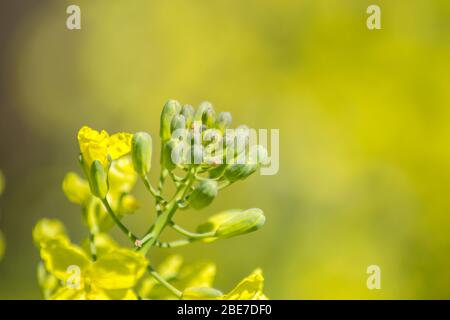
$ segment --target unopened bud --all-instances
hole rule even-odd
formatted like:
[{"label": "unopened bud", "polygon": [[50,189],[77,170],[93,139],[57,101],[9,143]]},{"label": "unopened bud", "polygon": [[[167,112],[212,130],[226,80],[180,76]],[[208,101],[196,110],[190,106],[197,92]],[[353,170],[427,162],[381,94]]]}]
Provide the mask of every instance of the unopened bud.
[{"label": "unopened bud", "polygon": [[177,165],[182,163],[184,159],[184,153],[185,155],[184,147],[183,143],[176,139],[171,139],[165,143],[163,151],[162,160],[162,166],[170,171],[173,171]]},{"label": "unopened bud", "polygon": [[201,121],[204,119],[206,112],[207,114],[209,110],[210,111],[214,112],[214,109],[211,103],[206,101],[204,103],[203,101],[197,109],[194,116],[194,121]]},{"label": "unopened bud", "polygon": [[108,182],[108,176],[106,171],[102,164],[98,160],[94,160],[91,165],[90,172],[90,186],[92,194],[97,197],[101,199],[105,198],[107,194],[109,189]]},{"label": "unopened bud", "polygon": [[169,100],[164,106],[161,114],[160,125],[160,136],[163,141],[169,140],[171,136],[171,124],[172,118],[180,112],[181,108],[181,106],[179,102],[175,100]]},{"label": "unopened bud", "polygon": [[216,128],[217,128],[223,132],[228,128],[230,127],[232,120],[232,118],[231,113],[227,112],[220,112],[217,118],[216,123]]},{"label": "unopened bud", "polygon": [[187,128],[190,128],[194,119],[195,110],[194,109],[191,105],[184,105],[181,110],[180,114],[184,116]]},{"label": "unopened bud", "polygon": [[151,167],[152,149],[152,138],[148,133],[144,132],[138,132],[133,135],[131,146],[132,150],[132,158],[135,171],[140,175],[143,176],[149,172]]},{"label": "unopened bud", "polygon": [[180,114],[176,114],[172,119],[171,124],[171,130],[172,134],[175,130],[181,129],[185,129],[186,127],[186,121],[184,116]]},{"label": "unopened bud", "polygon": [[216,236],[219,237],[227,238],[244,234],[255,231],[259,229],[264,225],[265,221],[265,217],[262,210],[257,208],[253,208],[234,215],[228,220],[222,223],[216,231]]},{"label": "unopened bud", "polygon": [[257,164],[251,164],[249,163],[243,164],[242,164],[237,163],[229,165],[225,171],[225,176],[230,182],[234,182],[238,180],[242,180],[246,178],[252,174],[256,171],[258,167]]},{"label": "unopened bud", "polygon": [[202,122],[206,127],[207,128],[212,128],[214,125],[216,117],[214,109],[211,108],[211,109],[206,110],[202,117]]},{"label": "unopened bud", "polygon": [[194,209],[201,209],[209,205],[214,199],[218,193],[218,185],[216,181],[212,180],[204,180],[195,188],[191,195],[189,199],[190,203]]}]

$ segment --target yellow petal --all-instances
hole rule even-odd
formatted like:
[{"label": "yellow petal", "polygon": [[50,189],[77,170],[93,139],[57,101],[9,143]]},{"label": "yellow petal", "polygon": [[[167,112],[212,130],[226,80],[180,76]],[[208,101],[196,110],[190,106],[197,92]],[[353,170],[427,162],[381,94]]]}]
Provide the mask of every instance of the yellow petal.
[{"label": "yellow petal", "polygon": [[107,290],[96,288],[95,287],[87,293],[87,299],[90,300],[137,300],[137,296],[136,295],[133,291],[129,289],[117,290]]},{"label": "yellow petal", "polygon": [[123,157],[113,162],[109,170],[108,177],[109,184],[110,190],[110,194],[115,197],[119,197],[123,193],[129,193],[135,185],[137,179],[137,175],[134,170],[131,157],[127,156],[128,157]]},{"label": "yellow petal", "polygon": [[51,240],[55,240],[59,239],[68,241],[68,237],[66,234],[65,228],[63,224],[59,220],[55,219],[47,219],[45,218],[38,221],[33,230],[32,234],[35,245],[39,247]]},{"label": "yellow petal", "polygon": [[73,245],[67,241],[55,240],[51,240],[46,242],[45,246],[41,248],[40,252],[41,258],[44,262],[47,270],[60,280],[66,282],[70,278],[76,276],[76,271],[79,269],[78,276],[82,277],[84,271],[91,263],[85,253],[80,247]]},{"label": "yellow petal", "polygon": [[117,249],[102,256],[94,263],[92,268],[89,273],[89,276],[97,287],[110,290],[119,289],[127,289],[133,287],[145,272],[148,263],[144,256],[129,249]]},{"label": "yellow petal", "polygon": [[223,296],[223,300],[265,300],[268,298],[262,293],[264,282],[264,280],[261,269],[257,269],[251,274],[247,277],[242,280],[231,292]]},{"label": "yellow petal", "polygon": [[[117,244],[108,234],[104,233],[97,233],[94,237],[94,241],[96,250],[97,258],[98,258],[116,249],[117,249],[118,245]],[[89,239],[85,239],[82,246],[87,255],[91,255],[90,246],[90,241]]]},{"label": "yellow petal", "polygon": [[66,287],[63,287],[58,290],[55,294],[50,297],[51,300],[86,300],[86,294],[84,290],[79,290]]},{"label": "yellow petal", "polygon": [[89,186],[88,182],[80,177],[80,176],[73,172],[68,172],[63,181],[62,188],[69,201],[78,204],[83,204],[89,199],[91,195]]},{"label": "yellow petal", "polygon": [[96,160],[100,161],[103,165],[107,166],[107,158],[109,142],[109,136],[107,132],[103,131],[99,132],[86,126],[84,126],[79,130],[78,135],[78,140],[81,152],[83,156],[84,161],[88,168],[89,168],[93,161]]},{"label": "yellow petal", "polygon": [[131,152],[131,146],[132,134],[123,132],[122,132],[111,135],[109,139],[108,152],[108,153],[111,157],[113,161]]}]

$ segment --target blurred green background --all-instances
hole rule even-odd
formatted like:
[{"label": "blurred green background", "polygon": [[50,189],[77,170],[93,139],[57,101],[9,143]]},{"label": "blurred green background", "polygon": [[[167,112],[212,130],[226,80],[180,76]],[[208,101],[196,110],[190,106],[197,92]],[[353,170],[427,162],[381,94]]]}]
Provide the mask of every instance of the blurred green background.
[{"label": "blurred green background", "polygon": [[[35,276],[38,254],[31,240],[31,228],[40,217],[57,217],[64,221],[73,240],[82,240],[86,235],[78,207],[69,203],[60,189],[65,172],[78,169],[76,132],[84,124],[111,132],[145,130],[157,137],[160,109],[170,97],[196,106],[205,99],[211,101],[217,110],[233,112],[234,124],[246,124],[255,128],[280,128],[280,172],[274,176],[255,176],[224,191],[209,209],[198,212],[180,212],[178,221],[192,227],[205,220],[209,214],[227,208],[261,207],[268,217],[265,227],[257,233],[211,244],[198,244],[179,250],[188,260],[213,259],[218,265],[217,287],[227,291],[256,267],[263,267],[266,279],[265,294],[274,299],[349,298],[450,298],[450,2],[434,0],[359,0],[139,1],[100,0],[2,1],[0,13],[0,167],[6,177],[6,190],[0,201],[0,227],[6,238],[6,253],[0,264],[0,298],[40,298]],[[143,209],[124,221],[139,233],[144,232],[153,215],[150,201],[140,184],[136,192]],[[372,2],[381,6],[382,30],[371,31],[366,28],[366,9]],[[66,8],[70,3],[81,6],[82,30],[66,30]],[[366,267],[372,264],[380,265],[382,290],[369,291],[366,286]],[[158,263],[169,252],[162,249],[153,251],[151,259]]]}]

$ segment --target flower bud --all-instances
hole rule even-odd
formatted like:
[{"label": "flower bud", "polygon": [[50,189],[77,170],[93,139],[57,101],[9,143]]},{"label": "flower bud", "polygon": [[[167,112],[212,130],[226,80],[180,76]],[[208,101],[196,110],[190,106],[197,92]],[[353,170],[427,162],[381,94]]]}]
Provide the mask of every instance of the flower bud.
[{"label": "flower bud", "polygon": [[226,238],[244,234],[255,231],[259,229],[264,225],[265,221],[265,217],[262,210],[257,208],[252,208],[254,209],[249,209],[240,213],[236,214],[221,224],[216,231],[216,236]]},{"label": "flower bud", "polygon": [[190,128],[192,123],[194,119],[195,110],[194,109],[191,105],[184,105],[181,110],[180,114],[184,116],[186,124],[186,128]]},{"label": "flower bud", "polygon": [[203,208],[209,205],[214,199],[218,193],[218,185],[216,181],[212,180],[204,180],[195,188],[190,197],[189,200],[193,208],[198,210]]},{"label": "flower bud", "polygon": [[170,171],[173,171],[177,165],[182,163],[184,159],[184,155],[185,153],[184,148],[184,144],[178,140],[174,139],[171,139],[164,144],[162,159],[161,165]]},{"label": "flower bud", "polygon": [[186,121],[184,116],[180,114],[173,116],[171,123],[171,130],[172,134],[175,130],[181,129],[185,129],[186,127]]},{"label": "flower bud", "polygon": [[227,112],[220,112],[217,118],[216,123],[216,128],[217,128],[223,132],[228,128],[230,127],[232,120],[232,118],[231,113]]},{"label": "flower bud", "polygon": [[180,112],[181,108],[181,106],[179,102],[175,100],[169,100],[164,106],[161,114],[160,125],[160,136],[163,141],[169,140],[171,136],[171,122],[173,117]]},{"label": "flower bud", "polygon": [[216,289],[208,287],[190,287],[192,288],[187,288],[183,291],[181,300],[205,300],[216,299],[224,295],[223,294],[222,292]]},{"label": "flower bud", "polygon": [[252,174],[256,171],[258,167],[257,164],[251,164],[249,163],[243,164],[242,164],[237,163],[229,165],[225,171],[225,176],[230,182],[234,182],[238,180],[242,180],[246,178]]},{"label": "flower bud", "polygon": [[216,117],[215,112],[212,108],[206,110],[202,117],[202,122],[205,126],[206,124],[206,128],[212,128],[214,125]]},{"label": "flower bud", "polygon": [[204,147],[201,145],[198,144],[194,144],[190,146],[189,153],[191,164],[194,164],[198,165],[203,163],[204,159]]},{"label": "flower bud", "polygon": [[211,103],[206,101],[204,103],[203,101],[197,109],[194,116],[194,121],[201,121],[207,116],[204,116],[209,110],[214,111],[214,109]]},{"label": "flower bud", "polygon": [[267,164],[268,159],[268,155],[267,150],[264,146],[260,145],[258,145],[251,147],[251,148],[249,156],[250,163],[254,164],[261,165]]},{"label": "flower bud", "polygon": [[152,147],[152,140],[151,136],[147,133],[143,132],[134,133],[131,144],[132,154],[132,158],[135,171],[141,176],[143,176],[149,172],[151,167]]},{"label": "flower bud", "polygon": [[105,169],[101,163],[95,159],[91,165],[90,172],[90,185],[92,194],[97,197],[101,199],[105,198],[107,194],[109,189],[108,182],[108,177]]}]

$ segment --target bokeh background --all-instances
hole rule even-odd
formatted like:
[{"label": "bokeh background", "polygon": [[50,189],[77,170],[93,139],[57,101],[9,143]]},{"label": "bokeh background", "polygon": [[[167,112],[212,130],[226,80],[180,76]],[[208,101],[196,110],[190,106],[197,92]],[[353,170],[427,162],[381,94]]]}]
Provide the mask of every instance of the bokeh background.
[{"label": "bokeh background", "polygon": [[[207,245],[201,243],[179,251],[187,260],[212,259],[218,264],[217,286],[226,292],[256,267],[262,267],[265,274],[267,296],[278,299],[369,298],[450,298],[450,2],[434,0],[343,0],[155,1],[8,0],[0,4],[0,168],[6,177],[6,188],[1,200],[0,228],[6,237],[6,253],[0,264],[0,298],[40,298],[35,276],[38,254],[32,243],[31,230],[36,221],[43,217],[57,217],[64,221],[73,240],[82,240],[86,235],[78,207],[68,202],[61,190],[61,180],[68,170],[78,170],[76,132],[84,124],[111,132],[145,130],[157,137],[160,108],[169,97],[197,106],[203,100],[211,100],[217,110],[232,112],[235,124],[243,123],[255,128],[280,128],[280,172],[274,176],[255,176],[224,191],[207,211],[179,213],[179,221],[191,227],[205,220],[209,214],[223,209],[261,207],[268,218],[265,227],[257,233]],[[152,218],[151,201],[140,184],[136,192],[142,203],[141,211],[124,221],[139,233]],[[370,31],[366,28],[366,8],[374,2],[382,9],[382,30]],[[66,8],[70,3],[81,6],[82,30],[66,30]],[[366,267],[372,264],[380,265],[382,290],[369,291],[366,286]],[[158,263],[169,252],[162,249],[153,251],[151,259]]]}]

